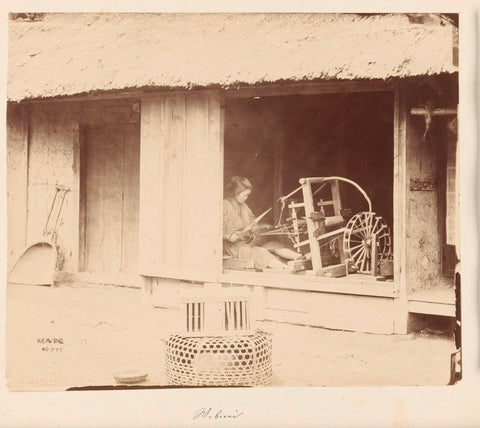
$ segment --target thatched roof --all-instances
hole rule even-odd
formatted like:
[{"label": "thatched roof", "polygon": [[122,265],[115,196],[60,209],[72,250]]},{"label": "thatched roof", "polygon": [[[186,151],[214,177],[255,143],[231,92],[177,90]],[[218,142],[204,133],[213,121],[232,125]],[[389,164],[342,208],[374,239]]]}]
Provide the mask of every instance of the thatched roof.
[{"label": "thatched roof", "polygon": [[283,81],[299,81],[323,79],[382,79],[456,72],[452,57],[453,25],[437,16],[415,19],[404,14],[359,16],[354,14],[64,14],[46,14],[39,19],[9,20],[8,99],[14,101],[31,98],[65,96],[91,92],[150,87],[169,88],[183,88],[217,86],[224,87]]}]

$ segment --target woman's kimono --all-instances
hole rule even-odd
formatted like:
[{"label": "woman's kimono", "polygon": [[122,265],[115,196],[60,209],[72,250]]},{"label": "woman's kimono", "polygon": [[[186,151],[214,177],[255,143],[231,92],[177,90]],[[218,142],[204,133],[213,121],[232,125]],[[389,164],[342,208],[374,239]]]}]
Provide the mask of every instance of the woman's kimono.
[{"label": "woman's kimono", "polygon": [[223,217],[223,237],[224,249],[227,254],[233,257],[244,260],[253,260],[255,268],[261,269],[266,268],[275,256],[263,247],[256,246],[243,240],[239,240],[233,243],[229,239],[234,232],[239,232],[253,222],[255,217],[246,203],[240,204],[234,199],[229,198],[224,200]]}]

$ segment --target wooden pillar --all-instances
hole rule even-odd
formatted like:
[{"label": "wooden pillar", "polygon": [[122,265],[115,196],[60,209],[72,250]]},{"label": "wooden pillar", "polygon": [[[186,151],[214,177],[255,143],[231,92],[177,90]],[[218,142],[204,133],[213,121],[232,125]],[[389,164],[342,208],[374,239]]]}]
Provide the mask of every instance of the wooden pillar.
[{"label": "wooden pillar", "polygon": [[315,234],[316,229],[319,227],[319,222],[311,218],[312,214],[315,210],[311,187],[311,183],[308,179],[302,178],[300,181],[302,188],[306,220],[312,260],[312,264],[315,275],[324,276],[321,257],[320,245]]},{"label": "wooden pillar", "polygon": [[75,115],[76,119],[73,125],[72,133],[73,147],[73,184],[71,194],[74,199],[74,210],[73,208],[74,218],[72,224],[74,225],[78,225],[77,229],[78,233],[71,234],[74,240],[72,243],[72,268],[74,272],[78,272],[80,265],[81,240],[84,229],[84,224],[82,216],[81,199],[80,191],[81,187],[81,175],[82,171],[81,164],[82,161],[81,156],[80,119],[80,113],[77,105],[75,108]]},{"label": "wooden pillar", "polygon": [[266,292],[267,292],[266,288],[261,286],[254,286],[254,291],[253,289],[254,294],[253,299],[255,319],[261,321],[265,319]]},{"label": "wooden pillar", "polygon": [[274,143],[274,178],[273,176],[274,183],[273,216],[275,222],[280,214],[280,208],[279,204],[275,203],[279,198],[283,196],[283,163],[284,141],[284,132],[282,129],[280,138],[276,139]]},{"label": "wooden pillar", "polygon": [[406,129],[407,131],[408,121],[405,94],[403,87],[397,85],[395,89],[394,98],[394,250],[394,272],[395,292],[396,296],[394,300],[394,333],[401,334],[408,334],[408,308],[406,272],[406,243],[407,201],[407,166],[406,162],[407,146]]},{"label": "wooden pillar", "polygon": [[152,295],[153,291],[152,278],[148,276],[141,276],[141,290],[142,302],[145,303],[151,303]]},{"label": "wooden pillar", "polygon": [[337,216],[341,216],[342,205],[340,196],[339,181],[335,180],[331,182],[331,190],[332,198],[334,209],[334,215]]}]

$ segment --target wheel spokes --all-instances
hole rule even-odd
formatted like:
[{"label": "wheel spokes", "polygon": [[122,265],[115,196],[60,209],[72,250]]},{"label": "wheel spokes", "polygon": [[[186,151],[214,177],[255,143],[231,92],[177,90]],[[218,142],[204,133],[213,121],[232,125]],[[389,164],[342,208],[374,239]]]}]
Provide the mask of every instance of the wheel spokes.
[{"label": "wheel spokes", "polygon": [[374,234],[377,247],[377,254],[379,259],[390,258],[391,250],[391,241],[390,230],[383,218],[372,212],[363,212],[357,214],[350,219],[346,226],[346,230],[344,234],[344,242],[343,244],[345,255],[357,269],[360,273],[370,273],[373,267],[372,257],[373,253],[371,245]]}]

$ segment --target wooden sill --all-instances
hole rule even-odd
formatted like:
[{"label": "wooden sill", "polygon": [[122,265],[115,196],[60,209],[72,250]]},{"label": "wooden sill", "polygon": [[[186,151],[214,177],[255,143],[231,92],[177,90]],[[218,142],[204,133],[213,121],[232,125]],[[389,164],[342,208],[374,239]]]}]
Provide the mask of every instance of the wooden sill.
[{"label": "wooden sill", "polygon": [[455,289],[452,287],[432,287],[431,289],[419,290],[413,293],[408,296],[408,308],[409,312],[416,313],[455,317]]},{"label": "wooden sill", "polygon": [[365,275],[357,274],[349,275],[344,277],[336,278],[317,277],[303,274],[279,273],[228,270],[224,270],[220,277],[220,282],[225,283],[248,285],[254,285],[272,288],[335,293],[382,297],[387,297],[392,298],[396,296],[394,281],[378,281]]}]

